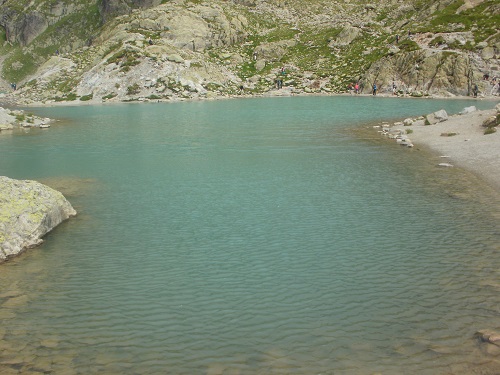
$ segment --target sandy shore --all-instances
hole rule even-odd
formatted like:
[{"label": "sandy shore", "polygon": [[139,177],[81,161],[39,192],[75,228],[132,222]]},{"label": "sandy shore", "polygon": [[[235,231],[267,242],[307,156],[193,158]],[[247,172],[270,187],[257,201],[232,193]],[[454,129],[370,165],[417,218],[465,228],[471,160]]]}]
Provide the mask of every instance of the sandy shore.
[{"label": "sandy shore", "polygon": [[[500,130],[492,134],[484,135],[485,128],[481,125],[488,118],[497,114],[497,109],[481,111],[476,111],[466,114],[449,116],[448,120],[432,125],[425,125],[421,122],[410,126],[392,126],[391,131],[399,130],[404,131],[411,129],[412,132],[408,135],[415,148],[427,148],[444,157],[441,162],[467,169],[489,182],[500,192]],[[452,136],[442,136],[451,133],[457,133]]]}]

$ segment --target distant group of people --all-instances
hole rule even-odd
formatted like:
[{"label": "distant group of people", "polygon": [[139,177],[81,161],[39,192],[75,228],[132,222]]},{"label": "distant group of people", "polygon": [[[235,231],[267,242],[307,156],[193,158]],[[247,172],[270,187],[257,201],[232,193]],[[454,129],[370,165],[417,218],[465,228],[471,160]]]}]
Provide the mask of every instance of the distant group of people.
[{"label": "distant group of people", "polygon": [[354,83],[349,83],[348,88],[348,89],[351,94],[354,92],[355,94],[359,94],[362,90],[361,84],[359,81]]},{"label": "distant group of people", "polygon": [[[352,94],[353,92],[356,94],[362,93],[363,89],[362,85],[359,81],[355,83],[349,83],[348,87],[348,91]],[[376,96],[378,88],[376,83],[375,81],[372,85],[372,95]]]},{"label": "distant group of people", "polygon": [[[495,96],[500,95],[500,82],[499,78],[495,75],[490,81],[490,75],[486,72],[483,76],[483,81],[489,81],[490,87],[491,85],[490,95]],[[477,83],[475,83],[472,89],[472,93],[473,97],[477,97],[479,92],[479,88]]]},{"label": "distant group of people", "polygon": [[281,67],[279,71],[278,76],[275,81],[276,87],[277,89],[281,89],[283,86],[283,78],[285,77],[286,73],[285,66]]},{"label": "distant group of people", "polygon": [[[354,83],[349,83],[347,88],[350,94],[354,94],[353,93],[357,94],[362,93],[364,88],[362,82],[358,81]],[[376,82],[372,82],[374,83],[371,86],[371,91],[372,95],[376,96],[379,90],[379,88]],[[393,81],[391,86],[393,95],[397,95],[398,91],[397,86],[395,81]]]},{"label": "distant group of people", "polygon": [[[400,35],[398,34],[396,34],[395,37],[395,44],[399,44],[400,39]],[[408,39],[411,39],[412,37],[411,30],[408,30]]]}]

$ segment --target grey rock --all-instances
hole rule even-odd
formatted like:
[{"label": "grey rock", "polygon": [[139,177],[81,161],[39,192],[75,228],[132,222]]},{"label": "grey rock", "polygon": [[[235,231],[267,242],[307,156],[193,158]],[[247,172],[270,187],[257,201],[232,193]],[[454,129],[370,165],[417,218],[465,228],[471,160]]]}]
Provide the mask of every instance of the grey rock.
[{"label": "grey rock", "polygon": [[477,111],[477,108],[474,106],[471,106],[463,108],[463,110],[458,113],[461,115],[462,115],[470,113]]},{"label": "grey rock", "polygon": [[177,54],[172,54],[168,56],[167,57],[168,61],[169,61],[177,63],[184,63],[184,59],[181,56]]},{"label": "grey rock", "polygon": [[493,59],[495,56],[495,49],[492,47],[485,47],[481,52],[481,54],[482,58],[486,60]]},{"label": "grey rock", "polygon": [[437,111],[433,113],[436,119],[440,122],[442,122],[448,120],[448,116],[447,112],[443,109],[438,111]]},{"label": "grey rock", "polygon": [[360,29],[355,27],[349,26],[348,26],[341,31],[337,38],[333,40],[329,43],[329,47],[331,48],[337,46],[344,46],[349,44],[360,35]]},{"label": "grey rock", "polygon": [[415,121],[411,118],[405,118],[403,122],[404,126],[411,126],[414,122]]},{"label": "grey rock", "polygon": [[6,130],[10,130],[14,129],[14,126],[11,124],[0,124],[0,131]]}]

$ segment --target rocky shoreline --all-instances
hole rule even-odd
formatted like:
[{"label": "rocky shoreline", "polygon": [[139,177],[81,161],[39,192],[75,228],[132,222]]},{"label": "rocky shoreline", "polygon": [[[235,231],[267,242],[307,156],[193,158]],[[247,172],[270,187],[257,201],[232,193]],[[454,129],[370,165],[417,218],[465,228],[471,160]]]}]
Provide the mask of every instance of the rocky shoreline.
[{"label": "rocky shoreline", "polygon": [[458,114],[449,116],[446,111],[442,110],[421,117],[405,119],[392,124],[384,123],[374,126],[378,132],[389,139],[393,139],[398,144],[409,148],[422,147],[429,149],[440,156],[440,161],[436,166],[443,167],[452,167],[456,165],[469,170],[486,181],[492,184],[496,189],[500,189],[500,144],[500,135],[497,129],[500,122],[500,104],[496,104],[495,109],[479,111],[474,107],[466,107]]},{"label": "rocky shoreline", "polygon": [[76,215],[76,211],[61,193],[47,186],[35,181],[25,180],[16,180],[0,175],[0,263],[20,254],[25,250],[37,246],[43,242],[42,237],[66,219]]},{"label": "rocky shoreline", "polygon": [[29,128],[35,127],[38,128],[46,128],[50,127],[53,120],[49,118],[42,118],[38,116],[33,115],[21,110],[12,110],[4,108],[0,106],[0,132],[12,130],[16,127]]}]

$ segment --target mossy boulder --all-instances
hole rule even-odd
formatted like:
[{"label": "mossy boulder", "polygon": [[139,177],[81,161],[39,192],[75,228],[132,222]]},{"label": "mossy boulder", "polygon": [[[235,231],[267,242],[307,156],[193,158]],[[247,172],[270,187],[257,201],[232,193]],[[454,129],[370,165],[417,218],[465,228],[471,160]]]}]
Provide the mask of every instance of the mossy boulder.
[{"label": "mossy boulder", "polygon": [[62,222],[72,216],[76,215],[76,211],[61,193],[47,186],[35,181],[25,180],[16,180],[0,175],[0,263],[20,253],[26,249],[31,248],[43,242],[42,237]]}]

